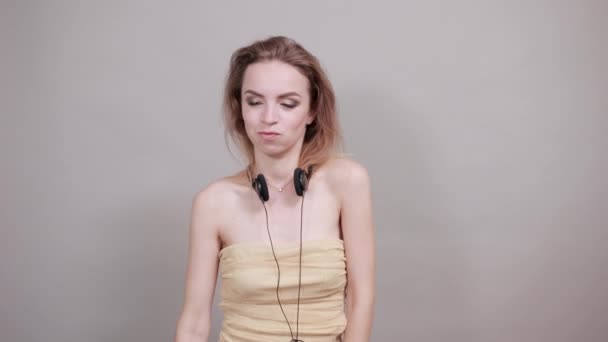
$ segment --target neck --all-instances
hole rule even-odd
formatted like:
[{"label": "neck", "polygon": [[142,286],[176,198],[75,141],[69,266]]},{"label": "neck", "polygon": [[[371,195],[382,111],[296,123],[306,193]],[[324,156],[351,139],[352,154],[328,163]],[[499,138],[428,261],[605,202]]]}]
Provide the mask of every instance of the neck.
[{"label": "neck", "polygon": [[298,166],[299,156],[295,154],[289,154],[276,158],[270,157],[263,154],[256,154],[255,161],[251,166],[252,177],[256,177],[260,173],[264,175],[268,183],[275,187],[282,187],[292,181],[294,175],[294,171]]}]

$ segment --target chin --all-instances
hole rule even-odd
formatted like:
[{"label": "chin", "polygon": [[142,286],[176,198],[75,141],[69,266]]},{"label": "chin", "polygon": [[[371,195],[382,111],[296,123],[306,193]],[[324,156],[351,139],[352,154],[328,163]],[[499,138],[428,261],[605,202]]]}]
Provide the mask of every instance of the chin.
[{"label": "chin", "polygon": [[286,151],[283,149],[273,149],[263,148],[259,151],[266,155],[274,157],[283,155]]},{"label": "chin", "polygon": [[271,156],[279,156],[284,154],[288,150],[283,146],[270,146],[263,144],[258,144],[258,145],[254,147],[260,152],[266,155]]}]

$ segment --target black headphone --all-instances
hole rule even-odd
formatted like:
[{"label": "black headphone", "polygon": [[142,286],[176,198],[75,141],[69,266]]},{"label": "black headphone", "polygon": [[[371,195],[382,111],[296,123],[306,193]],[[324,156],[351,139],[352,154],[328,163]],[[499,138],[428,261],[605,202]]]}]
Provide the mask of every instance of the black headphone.
[{"label": "black headphone", "polygon": [[[294,170],[294,185],[297,195],[303,197],[304,193],[307,189],[308,185],[308,179],[310,178],[312,171],[312,165],[309,167],[307,172],[300,168],[299,167]],[[251,179],[251,175],[249,174],[251,181],[252,186],[262,201],[265,202],[269,200],[269,193],[267,183],[263,174],[258,174],[255,179]]]},{"label": "black headphone", "polygon": [[247,166],[248,175],[252,186],[258,195],[264,207],[266,215],[266,224],[273,255],[276,263],[277,264],[278,276],[276,292],[279,305],[287,323],[292,338],[289,342],[303,342],[303,340],[298,339],[299,329],[299,310],[301,283],[302,237],[302,223],[303,211],[304,195],[308,187],[309,180],[312,174],[312,165],[310,165],[307,172],[298,167],[294,171],[294,185],[296,193],[298,196],[302,197],[300,231],[300,249],[299,272],[298,300],[297,305],[296,333],[295,337],[283,308],[279,297],[280,275],[280,267],[274,249],[268,225],[268,213],[265,204],[265,202],[269,200],[269,192],[266,180],[263,174],[258,174],[253,180]]}]

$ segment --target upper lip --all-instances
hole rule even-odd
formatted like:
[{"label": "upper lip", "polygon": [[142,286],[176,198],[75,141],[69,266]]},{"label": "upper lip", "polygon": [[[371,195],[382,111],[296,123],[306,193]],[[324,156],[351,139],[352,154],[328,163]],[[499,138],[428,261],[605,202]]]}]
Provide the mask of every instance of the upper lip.
[{"label": "upper lip", "polygon": [[265,134],[279,134],[278,132],[268,131],[261,131],[258,133]]}]

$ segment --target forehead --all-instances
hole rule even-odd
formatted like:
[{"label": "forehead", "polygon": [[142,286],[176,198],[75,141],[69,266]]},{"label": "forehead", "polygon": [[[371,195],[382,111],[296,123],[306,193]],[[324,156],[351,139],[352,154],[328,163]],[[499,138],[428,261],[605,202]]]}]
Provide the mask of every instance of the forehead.
[{"label": "forehead", "polygon": [[274,60],[268,61],[257,62],[248,66],[244,74],[242,91],[253,90],[264,95],[272,96],[291,91],[299,92],[302,96],[307,95],[308,85],[308,79],[294,67],[284,62]]}]

